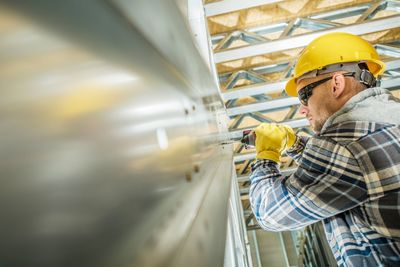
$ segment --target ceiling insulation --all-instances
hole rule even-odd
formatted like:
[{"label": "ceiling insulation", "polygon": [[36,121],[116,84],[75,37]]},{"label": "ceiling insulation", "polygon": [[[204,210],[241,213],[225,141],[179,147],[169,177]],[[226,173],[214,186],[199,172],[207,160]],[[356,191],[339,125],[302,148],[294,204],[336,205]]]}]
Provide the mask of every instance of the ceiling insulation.
[{"label": "ceiling insulation", "polygon": [[211,35],[226,33],[236,30],[262,26],[274,23],[282,22],[300,17],[309,16],[318,13],[332,11],[365,3],[369,3],[372,1],[364,0],[355,0],[351,1],[347,0],[296,0],[290,0],[277,3],[260,6],[210,17],[208,19],[209,30]]}]

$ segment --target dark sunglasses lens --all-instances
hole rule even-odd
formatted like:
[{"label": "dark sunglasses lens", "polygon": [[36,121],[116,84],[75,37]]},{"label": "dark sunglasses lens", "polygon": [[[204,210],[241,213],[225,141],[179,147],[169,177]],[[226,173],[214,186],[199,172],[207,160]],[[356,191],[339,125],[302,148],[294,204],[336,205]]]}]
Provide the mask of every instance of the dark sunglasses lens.
[{"label": "dark sunglasses lens", "polygon": [[301,104],[305,106],[307,106],[308,98],[308,94],[306,92],[302,91],[300,91],[299,94],[299,99]]},{"label": "dark sunglasses lens", "polygon": [[298,95],[300,101],[302,105],[307,106],[308,104],[308,100],[312,94],[312,90],[316,87],[322,84],[331,79],[333,78],[331,77],[329,77],[313,83],[312,83],[299,90]]}]

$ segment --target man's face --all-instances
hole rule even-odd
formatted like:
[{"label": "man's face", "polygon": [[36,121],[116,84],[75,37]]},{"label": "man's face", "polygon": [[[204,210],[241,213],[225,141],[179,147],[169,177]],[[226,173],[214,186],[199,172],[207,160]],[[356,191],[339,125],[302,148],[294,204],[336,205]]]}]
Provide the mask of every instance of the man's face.
[{"label": "man's face", "polygon": [[[312,94],[308,100],[307,106],[301,104],[299,111],[300,113],[305,115],[309,121],[312,128],[316,133],[319,133],[327,119],[335,112],[332,111],[331,104],[334,100],[329,92],[330,88],[332,85],[332,80],[329,80],[317,86],[312,90]],[[301,80],[297,83],[297,92],[305,86],[313,83],[328,77],[330,77],[329,73],[328,75],[321,76],[313,78]]]}]

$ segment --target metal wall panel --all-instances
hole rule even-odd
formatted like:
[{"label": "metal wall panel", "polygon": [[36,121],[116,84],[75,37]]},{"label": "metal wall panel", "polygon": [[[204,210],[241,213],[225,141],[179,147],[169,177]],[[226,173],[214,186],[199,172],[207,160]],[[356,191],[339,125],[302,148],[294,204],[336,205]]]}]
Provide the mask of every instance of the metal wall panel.
[{"label": "metal wall panel", "polygon": [[0,266],[189,266],[223,266],[226,229],[227,207],[231,176],[232,148],[218,146],[226,128],[221,121],[225,114],[217,88],[208,68],[200,57],[174,1],[54,1],[50,0],[28,1],[0,1],[0,81],[1,85],[0,112],[0,215]]}]

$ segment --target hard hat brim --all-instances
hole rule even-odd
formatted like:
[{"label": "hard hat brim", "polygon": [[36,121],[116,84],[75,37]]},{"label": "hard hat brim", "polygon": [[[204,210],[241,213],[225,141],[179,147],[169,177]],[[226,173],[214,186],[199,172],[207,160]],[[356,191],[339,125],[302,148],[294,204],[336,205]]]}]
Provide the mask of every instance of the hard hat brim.
[{"label": "hard hat brim", "polygon": [[[386,69],[385,63],[380,60],[372,59],[371,59],[366,62],[370,71],[372,72],[375,77],[376,77],[383,74]],[[374,63],[375,65],[375,66],[373,65]]]},{"label": "hard hat brim", "polygon": [[293,97],[297,97],[297,92],[296,88],[297,88],[296,82],[296,78],[292,77],[294,78],[292,78],[288,81],[286,85],[285,90],[287,94],[288,95]]}]

